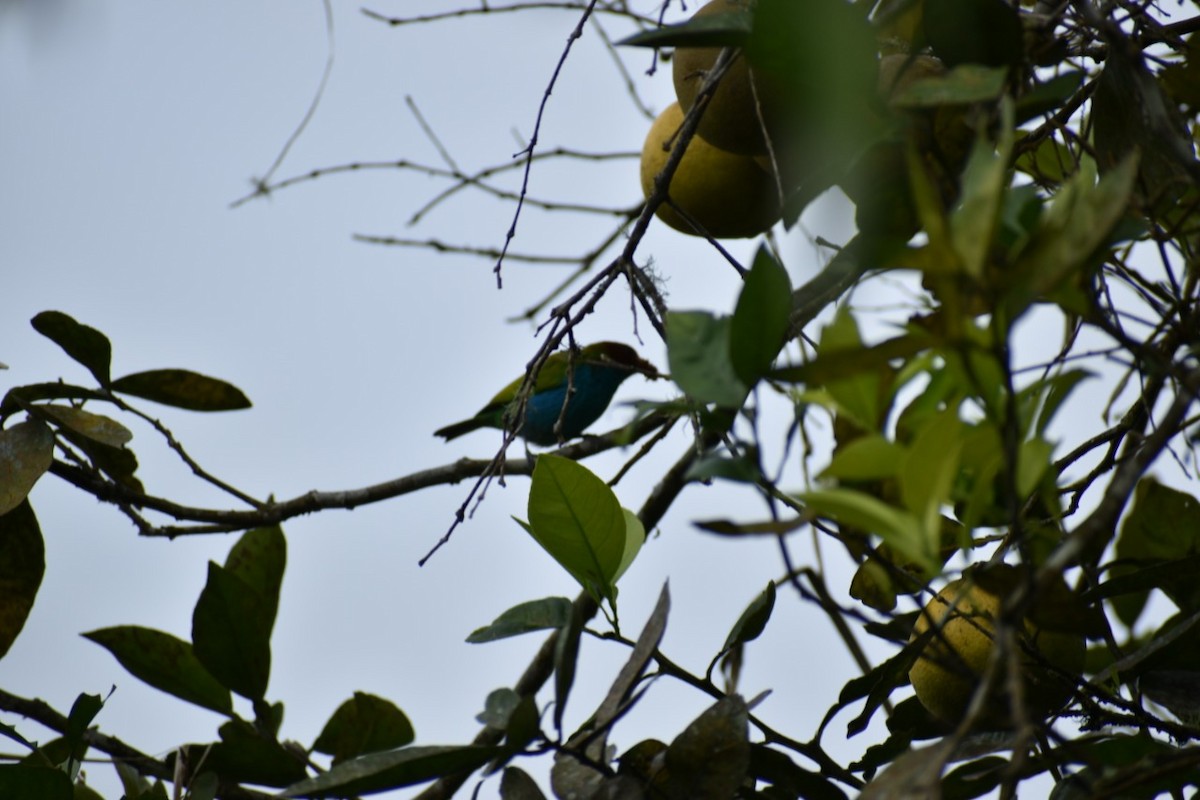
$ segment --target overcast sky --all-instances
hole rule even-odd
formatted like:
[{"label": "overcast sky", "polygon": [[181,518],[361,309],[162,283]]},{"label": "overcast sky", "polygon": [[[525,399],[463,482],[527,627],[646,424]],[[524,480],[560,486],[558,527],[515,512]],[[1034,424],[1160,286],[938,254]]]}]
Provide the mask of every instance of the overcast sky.
[{"label": "overcast sky", "polygon": [[[489,260],[363,244],[353,233],[435,239],[487,248],[501,245],[512,208],[467,192],[437,208],[415,229],[405,221],[445,183],[396,169],[328,176],[231,209],[265,171],[306,112],[328,55],[323,11],[319,2],[158,3],[139,0],[0,2],[0,336],[0,387],[58,379],[86,383],[86,373],[28,325],[37,312],[55,308],[105,332],[113,341],[113,374],[180,366],[232,381],[250,395],[254,409],[216,416],[148,406],[210,471],[254,495],[289,498],[306,491],[354,488],[495,450],[499,435],[481,432],[446,445],[430,431],[470,414],[519,371],[535,350],[532,325],[508,322],[562,280],[567,267],[509,264],[497,292]],[[578,589],[509,517],[524,514],[527,482],[516,477],[498,488],[427,567],[416,565],[450,523],[469,485],[440,488],[349,512],[331,512],[288,522],[289,561],[274,639],[270,697],[287,705],[282,735],[309,745],[333,710],[357,689],[390,698],[411,717],[420,744],[466,743],[488,691],[514,682],[542,639],[533,635],[478,647],[462,642],[468,633],[518,602]],[[501,15],[394,29],[365,17],[356,4],[335,4],[335,65],[322,104],[275,177],[357,161],[443,163],[404,99],[410,96],[452,157],[467,171],[507,162],[530,134],[538,104],[576,17],[560,11]],[[31,496],[47,542],[47,576],[24,632],[0,665],[0,686],[66,711],[77,693],[116,691],[96,721],[102,730],[158,756],[183,742],[212,740],[222,719],[142,685],[80,632],[121,624],[149,625],[186,638],[208,559],[224,560],[232,536],[147,542],[120,514],[47,475]],[[783,570],[773,545],[708,538],[689,523],[708,517],[760,518],[765,510],[747,494],[720,486],[689,488],[621,584],[622,626],[635,635],[668,577],[674,601],[663,650],[700,673],[745,605]],[[743,692],[775,691],[759,710],[766,721],[806,739],[855,669],[824,617],[785,592],[771,625],[748,653]],[[596,152],[637,151],[649,124],[591,29],[571,56],[548,105],[541,144]],[[663,274],[672,307],[731,310],[737,277],[705,246],[656,224],[638,252]],[[532,194],[597,205],[630,206],[640,198],[635,159],[533,170]],[[611,738],[622,749],[648,736],[669,740],[709,702],[705,696],[663,680]],[[236,505],[190,477],[148,426],[131,422],[143,480],[154,494],[221,507]],[[531,211],[522,220],[514,251],[571,254],[588,249],[606,233],[609,219]],[[580,724],[607,689],[626,653],[588,641],[567,723]],[[623,505],[636,509],[662,470],[689,444],[682,429],[616,488]],[[578,331],[583,342],[615,338],[635,345],[627,296],[618,291]],[[625,53],[638,93],[657,112],[673,99],[668,74],[644,76],[648,52]],[[850,232],[849,206],[835,198],[806,214],[803,228],[838,242]],[[794,283],[812,277],[823,257],[796,230],[783,241]],[[447,2],[378,2],[369,8],[395,15],[448,8]],[[843,759],[862,753],[868,736],[840,745],[844,723],[833,724],[826,744]],[[867,308],[905,299],[884,280],[855,298]],[[110,766],[91,764],[88,781],[112,798],[120,796]],[[668,387],[631,379],[618,398],[663,397]],[[643,355],[665,368],[664,349],[643,321]],[[609,478],[629,453],[589,460],[588,467]],[[47,738],[35,724],[0,714],[28,737]],[[844,592],[848,573],[829,561],[835,591]],[[596,428],[616,425],[630,412],[616,406]],[[543,759],[522,764],[541,780],[550,764]],[[806,537],[795,537],[797,557],[812,559]],[[731,242],[734,254],[748,258],[753,242]],[[615,38],[627,30],[606,19]]]}]

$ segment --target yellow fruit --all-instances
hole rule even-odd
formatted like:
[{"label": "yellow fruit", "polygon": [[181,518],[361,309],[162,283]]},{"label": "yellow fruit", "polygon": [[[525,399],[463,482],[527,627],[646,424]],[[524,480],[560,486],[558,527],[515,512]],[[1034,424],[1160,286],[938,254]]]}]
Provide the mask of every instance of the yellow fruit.
[{"label": "yellow fruit", "polygon": [[[721,150],[698,137],[692,137],[668,189],[671,200],[715,238],[736,238],[753,237],[768,230],[780,217],[778,193],[773,179],[750,157]],[[646,138],[641,155],[641,184],[646,198],[653,192],[655,179],[667,162],[673,143],[685,115],[677,103],[667,108],[654,122]],[[671,227],[688,234],[699,235],[685,219],[664,203],[657,208],[657,216]]]},{"label": "yellow fruit", "polygon": [[[991,657],[994,646],[995,619],[1000,613],[1001,597],[970,579],[960,579],[950,583],[925,607],[914,626],[912,638],[917,639],[932,627],[940,629],[940,633],[934,632],[908,676],[919,700],[934,716],[954,726],[961,721]],[[1072,683],[1062,673],[1075,677],[1082,672],[1085,653],[1085,640],[1080,633],[1042,629],[1027,617],[1017,637],[1026,713],[1030,719],[1040,719],[1062,706],[1072,693]],[[977,724],[986,728],[1007,728],[1013,723],[1003,664]],[[1069,592],[1064,583],[1057,593]]]},{"label": "yellow fruit", "polygon": [[[767,153],[760,115],[770,121],[771,91],[759,80],[754,79],[744,56],[739,53],[721,80],[711,98],[699,125],[698,134],[708,142],[728,151],[750,155]],[[693,107],[698,93],[721,51],[721,47],[680,47],[674,52],[672,68],[676,96],[685,113]],[[750,7],[746,0],[712,0],[697,11],[693,18],[741,10]]]}]

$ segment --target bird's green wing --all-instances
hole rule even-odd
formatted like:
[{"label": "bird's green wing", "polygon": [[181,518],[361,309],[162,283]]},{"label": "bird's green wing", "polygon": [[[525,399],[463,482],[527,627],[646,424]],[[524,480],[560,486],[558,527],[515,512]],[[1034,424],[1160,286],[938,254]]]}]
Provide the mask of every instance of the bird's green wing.
[{"label": "bird's green wing", "polygon": [[[551,354],[546,360],[538,374],[533,393],[542,392],[560,385],[566,380],[566,373],[569,361],[569,354],[564,351]],[[515,399],[524,380],[524,375],[514,380],[493,397],[480,413],[504,408]]]}]

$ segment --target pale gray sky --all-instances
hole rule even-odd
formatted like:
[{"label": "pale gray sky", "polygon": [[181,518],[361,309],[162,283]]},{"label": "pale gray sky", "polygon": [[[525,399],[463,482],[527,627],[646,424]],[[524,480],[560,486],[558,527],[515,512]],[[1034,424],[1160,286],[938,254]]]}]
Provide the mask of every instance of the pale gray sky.
[{"label": "pale gray sky", "polygon": [[[83,371],[28,325],[39,310],[60,309],[110,335],[116,375],[158,367],[185,367],[232,381],[250,395],[252,411],[202,416],[150,406],[209,470],[254,494],[288,498],[311,489],[355,488],[470,456],[489,456],[499,437],[480,432],[446,446],[430,431],[469,414],[519,371],[535,349],[530,325],[504,323],[561,280],[563,268],[507,265],[503,292],[495,291],[489,261],[356,244],[352,233],[428,237],[492,248],[501,244],[512,209],[467,193],[434,211],[417,230],[404,227],[408,216],[445,184],[395,170],[325,177],[231,211],[229,207],[267,169],[309,104],[327,56],[323,12],[319,2],[158,3],[141,0],[7,2],[0,6],[0,302],[0,387],[47,380],[86,381]],[[542,641],[534,635],[476,647],[462,642],[468,633],[517,603],[577,588],[509,517],[524,514],[526,481],[499,488],[425,569],[415,563],[446,529],[469,486],[442,488],[356,510],[287,522],[289,561],[275,634],[270,698],[287,704],[283,736],[309,745],[334,709],[357,689],[390,698],[411,717],[420,744],[467,743],[487,692],[513,682]],[[501,163],[519,149],[575,17],[563,11],[493,16],[395,30],[361,15],[356,4],[335,4],[336,63],[323,103],[276,177],[354,161],[407,159],[438,165],[438,155],[404,104],[411,95],[453,156],[468,170]],[[77,693],[116,691],[96,721],[104,731],[158,756],[180,743],[212,740],[221,719],[142,685],[80,632],[124,623],[156,627],[186,638],[208,559],[223,560],[232,536],[145,542],[121,515],[47,475],[32,494],[47,543],[47,575],[26,629],[0,665],[0,686],[67,710]],[[689,522],[715,516],[761,517],[765,510],[745,493],[718,485],[690,488],[621,583],[622,621],[635,634],[669,577],[674,604],[663,649],[681,664],[701,673],[741,610],[782,568],[773,545],[719,540],[697,532]],[[758,711],[769,723],[807,739],[854,668],[824,617],[783,590],[771,626],[749,650],[743,692],[775,691]],[[541,144],[599,151],[639,150],[648,122],[630,100],[606,50],[590,30],[570,59],[548,107]],[[673,307],[729,311],[737,295],[737,277],[705,246],[656,224],[638,253],[658,264]],[[532,193],[580,202],[628,205],[640,197],[633,160],[533,171]],[[622,748],[648,736],[669,740],[710,701],[664,679],[610,738]],[[156,494],[202,503],[230,505],[190,477],[146,425],[132,425],[144,483]],[[608,220],[528,213],[513,249],[554,253],[583,251],[602,235]],[[588,641],[567,720],[578,726],[599,701],[626,653]],[[661,470],[689,444],[682,429],[616,488],[623,504],[636,509]],[[626,296],[616,293],[587,321],[580,337],[633,342]],[[834,200],[806,214],[805,227],[834,241],[849,235],[849,206]],[[672,100],[668,74],[642,75],[649,54],[639,50],[628,59],[639,92],[657,111]],[[812,276],[820,258],[797,231],[785,241],[794,283]],[[831,751],[848,759],[866,749],[871,733],[841,746],[844,719],[826,734]],[[447,8],[444,0],[369,4],[388,15]],[[88,779],[108,797],[120,796],[110,766],[91,764]],[[880,281],[857,298],[866,307],[895,302],[894,285]],[[662,397],[666,388],[633,380],[618,398]],[[618,454],[587,462],[606,478],[624,461]],[[31,738],[48,738],[35,724],[0,714]],[[648,338],[642,352],[665,368],[663,345]],[[542,780],[550,767],[546,759],[520,764]],[[807,538],[795,538],[796,558],[813,560]],[[749,257],[753,242],[732,242],[733,253]],[[496,796],[495,780],[479,796]]]}]

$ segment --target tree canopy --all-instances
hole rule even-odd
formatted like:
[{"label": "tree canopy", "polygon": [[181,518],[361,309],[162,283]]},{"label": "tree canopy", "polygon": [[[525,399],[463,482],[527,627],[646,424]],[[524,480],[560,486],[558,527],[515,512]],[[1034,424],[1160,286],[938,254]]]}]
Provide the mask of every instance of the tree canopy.
[{"label": "tree canopy", "polygon": [[[0,690],[0,708],[60,734],[37,742],[22,723],[0,726],[20,753],[0,765],[0,795],[57,799],[101,796],[87,784],[84,757],[111,758],[127,798],[351,797],[404,789],[425,800],[485,789],[504,798],[674,798],[1007,797],[1043,789],[1056,798],[1181,796],[1199,786],[1200,599],[1192,588],[1200,520],[1194,475],[1200,381],[1196,220],[1200,173],[1194,145],[1200,78],[1190,61],[1196,9],[1082,2],[1013,4],[1000,0],[718,0],[706,10],[609,0],[462,5],[405,17],[364,9],[364,20],[400,38],[469,19],[558,14],[565,44],[547,72],[530,132],[510,162],[464,169],[412,106],[441,161],[351,162],[259,179],[237,209],[343,174],[387,169],[436,179],[441,187],[409,219],[420,232],[428,213],[484,195],[510,212],[508,233],[481,247],[464,220],[461,237],[358,234],[359,242],[439,257],[475,258],[487,292],[530,265],[557,264],[566,275],[553,290],[510,314],[537,326],[537,345],[511,359],[513,384],[461,407],[446,375],[429,382],[464,416],[481,407],[502,445],[487,457],[412,465],[372,485],[260,497],[207,469],[159,412],[207,414],[248,409],[254,389],[183,367],[115,373],[113,354],[122,342],[62,309],[38,312],[31,328],[62,351],[40,380],[9,387],[0,406],[0,658],[16,642],[39,595],[51,531],[41,529],[32,492],[41,481],[60,481],[128,520],[130,534],[153,540],[227,536],[225,559],[209,562],[185,638],[133,620],[79,633],[111,654],[135,680],[224,718],[218,728],[161,756],[104,732],[105,697],[82,689],[68,709]],[[462,635],[482,652],[517,635],[530,647],[527,669],[482,699],[474,739],[433,745],[396,699],[356,690],[310,742],[289,734],[283,709],[304,699],[272,695],[272,634],[286,591],[289,523],[386,502],[446,485],[458,490],[423,562],[458,544],[474,513],[503,487],[527,497],[515,523],[580,586],[577,596],[530,597]],[[674,658],[663,637],[683,608],[663,584],[652,607],[627,609],[622,592],[667,524],[750,547],[770,542],[779,555],[756,597],[711,590],[729,616],[705,664]],[[582,38],[599,39],[651,131],[645,84],[674,77],[679,112],[641,148],[643,199],[611,206],[572,195],[594,173],[639,161],[638,151],[588,152],[554,140],[544,114],[572,85],[573,50]],[[824,714],[779,725],[759,713],[771,688],[747,680],[759,639],[791,611],[833,630],[857,670],[818,703]],[[703,257],[738,277],[727,305],[693,309],[672,300],[672,262],[650,246],[663,224],[704,244]],[[629,719],[669,683],[703,698],[705,709],[682,727],[645,733]],[[141,465],[152,446],[171,452],[220,503],[161,495]],[[586,219],[588,235],[571,254],[547,250],[530,219]],[[598,343],[589,317],[613,300],[628,309],[628,343]],[[843,241],[816,229],[806,212],[835,196],[854,219]],[[697,510],[696,490],[720,484],[745,501],[715,517]],[[580,655],[586,643],[617,653],[617,668],[600,677]],[[797,634],[796,686],[824,657]],[[884,281],[895,285],[895,301],[880,309],[857,301]],[[447,313],[444,330],[423,330],[419,347],[432,348],[461,321]],[[646,398],[601,417],[616,389]],[[642,487],[624,478],[647,463],[663,464]],[[623,423],[608,432],[579,429],[617,416]],[[292,136],[301,141],[323,97]],[[671,388],[653,399],[645,378]],[[753,239],[743,256],[729,238]],[[63,380],[71,363],[88,379]],[[830,746],[836,728],[852,749]],[[600,702],[580,701],[585,681]]]}]

